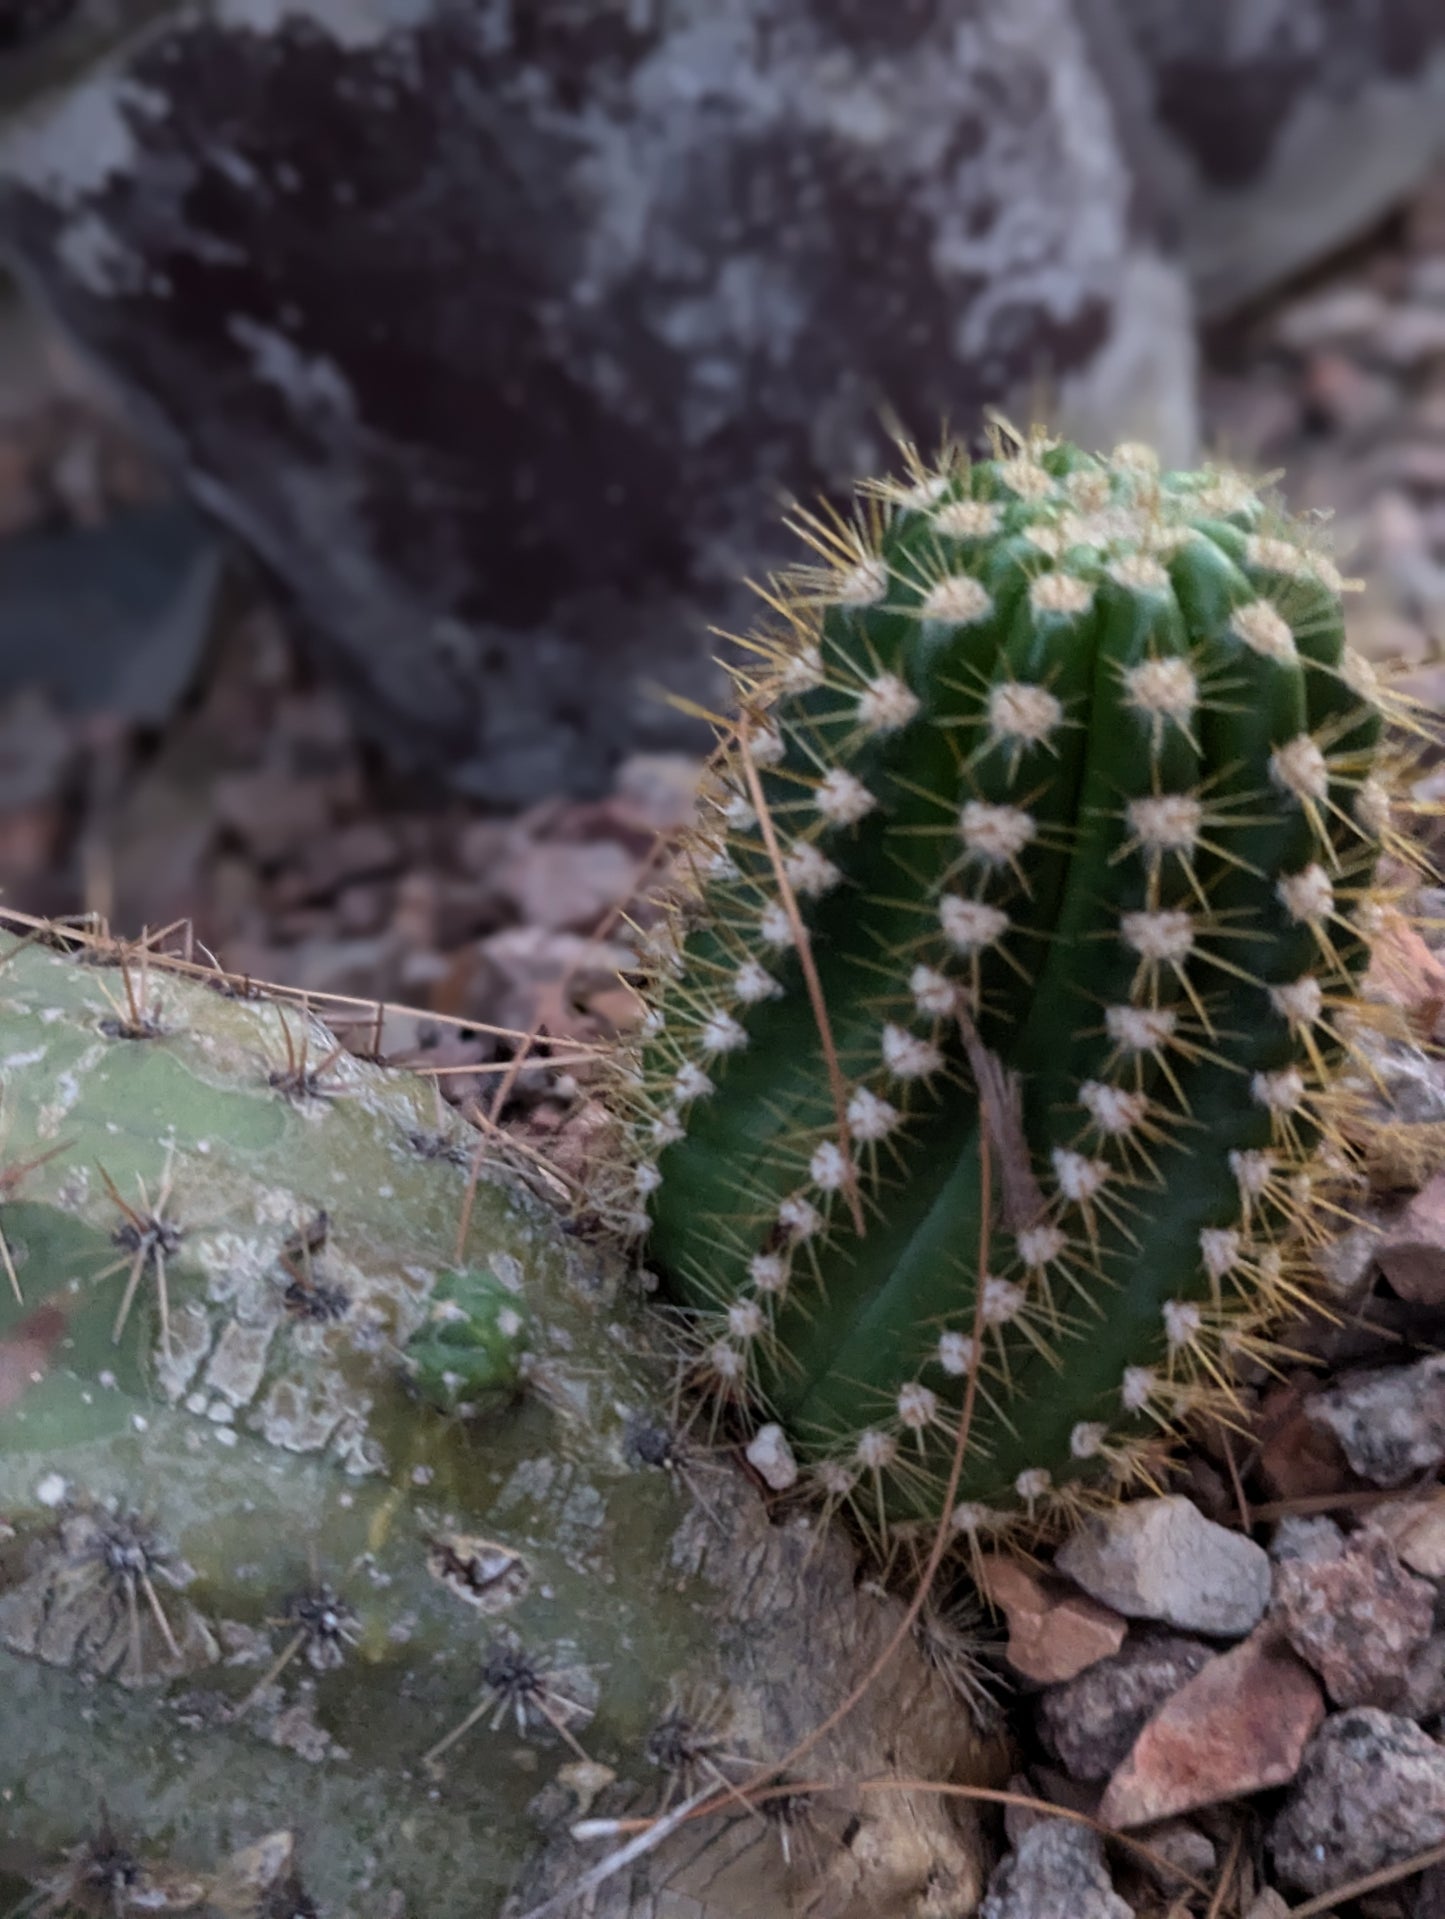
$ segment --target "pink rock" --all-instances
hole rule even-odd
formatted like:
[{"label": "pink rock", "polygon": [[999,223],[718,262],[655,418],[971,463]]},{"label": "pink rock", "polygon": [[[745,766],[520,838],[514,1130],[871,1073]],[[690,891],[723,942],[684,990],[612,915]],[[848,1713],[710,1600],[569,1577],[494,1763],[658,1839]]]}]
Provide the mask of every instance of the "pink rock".
[{"label": "pink rock", "polygon": [[1019,1561],[1000,1555],[985,1559],[979,1571],[979,1584],[986,1597],[1005,1614],[1010,1628],[1006,1659],[1019,1675],[1043,1684],[1063,1683],[1119,1650],[1127,1633],[1127,1622],[1116,1613],[1068,1587],[1033,1572]]},{"label": "pink rock", "polygon": [[1376,1260],[1392,1287],[1401,1297],[1412,1302],[1436,1306],[1445,1303],[1445,1175],[1436,1175],[1407,1205],[1402,1215],[1386,1232],[1376,1250]]},{"label": "pink rock", "polygon": [[1106,1825],[1127,1829],[1286,1783],[1295,1776],[1308,1741],[1325,1716],[1320,1684],[1269,1623],[1229,1652],[1214,1658],[1152,1716],[1108,1785],[1098,1815]]},{"label": "pink rock", "polygon": [[1438,1492],[1429,1498],[1392,1500],[1374,1509],[1369,1516],[1368,1531],[1380,1533],[1390,1540],[1402,1562],[1413,1571],[1434,1579],[1445,1578],[1445,1492]]},{"label": "pink rock", "polygon": [[1351,1540],[1341,1556],[1317,1562],[1293,1561],[1276,1567],[1272,1617],[1298,1653],[1321,1675],[1332,1701],[1341,1706],[1394,1706],[1404,1693],[1410,1659],[1432,1634],[1434,1593],[1430,1584],[1404,1570],[1389,1540],[1378,1532],[1366,1532]]}]

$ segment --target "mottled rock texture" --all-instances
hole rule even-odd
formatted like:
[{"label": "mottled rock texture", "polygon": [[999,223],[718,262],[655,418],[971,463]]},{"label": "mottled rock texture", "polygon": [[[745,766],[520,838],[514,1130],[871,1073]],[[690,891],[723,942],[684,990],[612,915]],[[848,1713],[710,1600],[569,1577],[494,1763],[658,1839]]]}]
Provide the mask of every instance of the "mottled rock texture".
[{"label": "mottled rock texture", "polygon": [[[38,16],[18,52],[0,51],[0,233],[55,310],[153,426],[194,495],[254,551],[397,759],[499,800],[598,783],[623,747],[675,734],[681,722],[641,689],[653,680],[695,695],[711,687],[709,627],[749,618],[736,578],[779,558],[778,500],[838,486],[880,459],[886,411],[926,439],[943,419],[972,435],[987,404],[1054,411],[1084,440],[1146,436],[1181,458],[1193,439],[1192,325],[1186,280],[1160,249],[1238,192],[1274,203],[1274,162],[1305,117],[1325,141],[1385,74],[1392,178],[1418,168],[1445,22],[1430,23],[1427,0],[1269,7],[1229,0],[1220,32],[1184,0],[891,0],[473,0],[82,1]],[[1383,188],[1354,152],[1348,186],[1330,185],[1309,231],[1317,245],[1373,209]],[[1256,283],[1244,235],[1204,277]]]}]

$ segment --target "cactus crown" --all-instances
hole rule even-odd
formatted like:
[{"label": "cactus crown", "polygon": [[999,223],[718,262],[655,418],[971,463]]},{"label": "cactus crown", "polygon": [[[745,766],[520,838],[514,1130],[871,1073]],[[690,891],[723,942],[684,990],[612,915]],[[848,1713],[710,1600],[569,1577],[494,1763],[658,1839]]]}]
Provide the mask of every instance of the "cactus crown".
[{"label": "cactus crown", "polygon": [[1381,848],[1405,846],[1392,827],[1383,694],[1346,644],[1333,565],[1233,473],[1162,474],[1147,451],[1124,445],[1105,461],[1035,435],[976,463],[954,451],[862,492],[856,517],[799,523],[819,562],[772,586],[773,626],[750,642],[756,667],[737,676],[741,720],[715,756],[702,819],[684,853],[688,895],[657,939],[641,1039],[619,1076],[634,1155],[620,1202],[687,1315],[691,1376],[716,1396],[779,1422],[812,1480],[875,1528],[937,1519],[967,1381],[977,1393],[953,1525],[964,1534],[1054,1516],[1138,1474],[1180,1413],[1227,1398],[1237,1358],[1258,1351],[1303,1282],[1329,1102],[1339,1093]]}]

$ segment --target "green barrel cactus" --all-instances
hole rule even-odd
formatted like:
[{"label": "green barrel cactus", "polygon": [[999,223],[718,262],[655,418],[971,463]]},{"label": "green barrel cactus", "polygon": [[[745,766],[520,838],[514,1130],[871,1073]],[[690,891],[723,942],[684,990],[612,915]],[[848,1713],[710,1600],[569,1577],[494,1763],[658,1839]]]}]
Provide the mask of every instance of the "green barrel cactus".
[{"label": "green barrel cactus", "polygon": [[[783,1623],[797,1616],[811,1571],[788,1569],[743,1475],[711,1465],[703,1500],[693,1499],[642,1297],[618,1263],[566,1231],[557,1209],[497,1164],[466,1199],[475,1134],[438,1110],[432,1084],[343,1053],[307,1012],[115,953],[62,950],[7,933],[0,957],[0,1223],[8,1272],[0,1282],[0,1902],[31,1880],[51,1910],[190,1909],[239,1875],[252,1891],[219,1911],[494,1917],[559,1845],[563,1880],[594,1863],[567,1841],[568,1826],[604,1791],[647,1813],[688,1782],[745,1776],[835,1704],[829,1688],[778,1698],[801,1721],[775,1717],[765,1594]],[[957,1710],[937,1711],[917,1769],[954,1766],[967,1740]],[[826,1614],[847,1617],[850,1571],[837,1565],[812,1595]],[[740,1831],[777,1876],[758,1818],[727,1821],[721,1859]],[[723,1919],[770,1908],[756,1886],[705,1908]],[[945,1855],[968,1883],[968,1859],[928,1808]]]},{"label": "green barrel cactus", "polygon": [[967,1385],[976,1398],[951,1524],[964,1536],[1056,1520],[1141,1473],[1183,1413],[1227,1401],[1236,1359],[1258,1351],[1306,1280],[1320,1153],[1348,1044],[1381,846],[1395,846],[1382,695],[1344,637],[1338,575],[1315,544],[1232,473],[1165,474],[1136,446],[1102,460],[1036,436],[976,463],[956,454],[864,492],[856,518],[801,523],[819,562],[773,587],[774,625],[752,641],[755,670],[738,675],[741,718],[716,758],[705,812],[685,853],[686,891],[656,942],[640,1043],[618,1072],[631,1155],[613,1200],[681,1308],[693,1385],[766,1423],[756,1445],[781,1482],[793,1468],[874,1529],[938,1522]]}]

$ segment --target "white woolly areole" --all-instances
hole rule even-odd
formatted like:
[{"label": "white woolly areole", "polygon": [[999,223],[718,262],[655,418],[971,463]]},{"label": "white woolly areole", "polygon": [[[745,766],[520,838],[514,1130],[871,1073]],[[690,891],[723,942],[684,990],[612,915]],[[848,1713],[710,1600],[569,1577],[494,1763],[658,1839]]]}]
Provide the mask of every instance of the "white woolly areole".
[{"label": "white woolly areole", "polygon": [[785,756],[786,746],[781,733],[775,726],[765,725],[752,725],[747,731],[747,753],[754,764],[763,767],[769,767],[780,763]]},{"label": "white woolly areole", "polygon": [[1113,581],[1126,590],[1144,593],[1162,593],[1168,591],[1171,583],[1167,570],[1158,559],[1144,553],[1123,554],[1109,565],[1108,572]]},{"label": "white woolly areole", "polygon": [[937,1355],[938,1362],[943,1371],[954,1377],[966,1376],[973,1367],[975,1358],[975,1346],[972,1338],[957,1331],[945,1331],[939,1337]]},{"label": "white woolly areole", "polygon": [[1121,934],[1126,944],[1147,962],[1177,965],[1187,958],[1194,948],[1195,930],[1192,915],[1183,909],[1172,908],[1156,911],[1131,911],[1121,918]]},{"label": "white woolly areole", "polygon": [[647,1010],[640,1024],[640,1032],[646,1038],[657,1037],[665,1028],[665,1017],[661,1010],[655,1007]]},{"label": "white woolly areole", "polygon": [[1041,464],[1024,456],[1020,455],[999,462],[997,469],[998,476],[1009,489],[1024,499],[1039,499],[1054,494],[1058,484]]},{"label": "white woolly areole", "polygon": [[824,1191],[838,1191],[847,1184],[850,1174],[850,1163],[836,1142],[829,1140],[819,1145],[812,1154],[809,1163],[809,1174],[814,1184]]},{"label": "white woolly areole", "polygon": [[1323,555],[1312,553],[1289,540],[1277,537],[1251,535],[1246,542],[1246,559],[1248,564],[1262,570],[1278,572],[1294,578],[1315,576],[1333,592],[1342,591],[1344,581],[1335,566]]},{"label": "white woolly areole", "polygon": [[998,531],[1002,513],[997,503],[988,501],[956,500],[940,504],[932,514],[932,524],[936,531],[948,537],[970,539],[990,537]]},{"label": "white woolly areole", "polygon": [[1098,1456],[1103,1447],[1107,1434],[1107,1426],[1102,1422],[1080,1422],[1073,1427],[1069,1442],[1071,1456],[1079,1461],[1090,1460]]},{"label": "white woolly areole", "polygon": [[778,683],[783,691],[795,694],[811,690],[824,682],[824,671],[821,653],[817,645],[809,643],[790,653],[783,663],[778,675]]},{"label": "white woolly areole", "polygon": [[663,1177],[657,1166],[649,1161],[644,1161],[636,1167],[633,1177],[633,1186],[638,1195],[645,1198],[661,1186]]},{"label": "white woolly areole", "polygon": [[1053,1485],[1052,1474],[1045,1468],[1025,1469],[1017,1475],[1014,1484],[1015,1491],[1027,1504],[1045,1496]]},{"label": "white woolly areole", "polygon": [[1063,572],[1052,572],[1041,575],[1032,582],[1029,591],[1030,605],[1035,613],[1044,615],[1075,616],[1087,610],[1093,603],[1094,587],[1087,581]]},{"label": "white woolly areole", "polygon": [[734,1339],[746,1342],[756,1339],[764,1330],[765,1322],[762,1310],[753,1299],[739,1299],[730,1305],[726,1314],[729,1333]]},{"label": "white woolly areole", "polygon": [[947,1017],[955,1011],[957,1003],[957,987],[940,971],[920,963],[912,969],[909,980],[909,990],[920,1013],[934,1017]]},{"label": "white woolly areole", "polygon": [[937,1415],[938,1401],[935,1393],[921,1382],[908,1382],[901,1387],[897,1396],[897,1411],[901,1425],[910,1430],[919,1431],[930,1425]]},{"label": "white woolly areole", "polygon": [[1315,862],[1296,874],[1283,876],[1276,885],[1277,896],[1295,922],[1318,926],[1334,913],[1335,901],[1332,883],[1324,868]]},{"label": "white woolly areole", "polygon": [[983,1283],[982,1321],[985,1325],[999,1326],[1011,1323],[1023,1310],[1026,1298],[1025,1289],[1017,1283],[986,1276]]},{"label": "white woolly areole", "polygon": [[984,618],[992,611],[992,598],[980,581],[967,573],[942,576],[930,586],[921,603],[921,612],[925,619],[956,624],[972,624]]},{"label": "white woolly areole", "polygon": [[1228,1159],[1230,1169],[1243,1196],[1256,1200],[1265,1193],[1276,1169],[1275,1156],[1265,1149],[1231,1150]]},{"label": "white woolly areole", "polygon": [[1001,909],[984,902],[946,893],[939,902],[939,918],[945,935],[956,951],[965,956],[973,955],[997,943],[1007,931],[1010,923],[1008,914]]},{"label": "white woolly areole", "polygon": [[780,1254],[763,1252],[754,1255],[750,1260],[748,1270],[750,1281],[759,1293],[774,1297],[782,1295],[787,1289],[790,1277],[788,1264]]},{"label": "white woolly areole", "polygon": [[1167,1343],[1171,1351],[1177,1351],[1192,1344],[1199,1336],[1203,1322],[1199,1307],[1192,1302],[1171,1300],[1164,1303],[1162,1314]]},{"label": "white woolly areole", "polygon": [[755,959],[749,958],[741,963],[733,976],[732,989],[738,1000],[745,1005],[756,1004],[782,995],[782,985]]},{"label": "white woolly areole", "polygon": [[1391,799],[1387,787],[1377,777],[1369,776],[1361,784],[1354,798],[1352,809],[1356,821],[1367,832],[1377,837],[1383,836],[1391,825]]},{"label": "white woolly areole", "polygon": [[991,1509],[981,1502],[965,1501],[955,1506],[949,1521],[951,1531],[967,1535],[973,1535],[989,1530],[995,1516]]},{"label": "white woolly areole", "polygon": [[848,1124],[853,1137],[860,1142],[875,1142],[888,1136],[899,1123],[900,1116],[897,1108],[867,1088],[859,1086],[853,1093],[846,1108]]},{"label": "white woolly areole", "polygon": [[1037,836],[1037,822],[1027,810],[1018,807],[969,799],[964,805],[959,816],[959,832],[965,846],[971,854],[991,864],[1002,865],[1012,862]]},{"label": "white woolly areole", "polygon": [[1029,1270],[1036,1271],[1061,1257],[1067,1246],[1067,1237],[1059,1227],[1049,1222],[1026,1228],[1017,1234],[1015,1242],[1020,1259]]},{"label": "white woolly areole", "polygon": [[790,948],[795,942],[795,933],[790,917],[780,902],[771,902],[762,912],[759,922],[759,935],[764,944],[775,949]]},{"label": "white woolly areole", "polygon": [[830,769],[814,792],[814,804],[828,823],[840,825],[854,825],[867,816],[877,805],[876,799],[863,782],[845,768],[835,767]]},{"label": "white woolly areole", "polygon": [[951,484],[946,473],[931,473],[917,479],[908,486],[890,490],[900,506],[913,510],[923,511],[939,499]]},{"label": "white woolly areole", "polygon": [[1146,1094],[1097,1081],[1086,1081],[1080,1086],[1079,1099],[1101,1133],[1114,1137],[1126,1136],[1140,1125],[1148,1112],[1149,1102]]},{"label": "white woolly areole", "polygon": [[1344,647],[1337,671],[1340,678],[1347,688],[1368,704],[1379,703],[1381,689],[1379,676],[1372,662],[1348,644]]},{"label": "white woolly areole", "polygon": [[1235,609],[1230,618],[1230,629],[1244,644],[1258,655],[1279,664],[1288,665],[1296,663],[1299,657],[1295,637],[1288,623],[1275,606],[1266,600],[1260,599]]},{"label": "white woolly areole", "polygon": [[1256,490],[1240,475],[1228,472],[1219,472],[1195,494],[1195,502],[1199,511],[1206,517],[1228,519],[1241,512],[1258,508],[1259,502]]},{"label": "white woolly areole", "polygon": [[1126,812],[1128,826],[1143,848],[1150,852],[1192,854],[1197,846],[1203,826],[1203,805],[1193,794],[1174,793],[1138,797],[1127,803]]},{"label": "white woolly areole", "polygon": [[1004,681],[990,689],[987,705],[988,728],[995,739],[1023,745],[1045,744],[1063,721],[1063,709],[1059,699],[1046,688],[1030,682]]},{"label": "white woolly areole", "polygon": [[1276,786],[1300,799],[1321,802],[1327,798],[1329,781],[1328,767],[1321,749],[1309,734],[1300,734],[1275,749],[1270,756],[1270,776]]},{"label": "white woolly areole", "polygon": [[747,1048],[750,1039],[746,1030],[729,1012],[719,1009],[710,1012],[702,1024],[700,1035],[701,1045],[705,1056],[738,1051]]},{"label": "white woolly areole", "polygon": [[830,582],[830,597],[843,605],[858,606],[874,604],[882,600],[888,591],[889,577],[887,566],[881,556],[867,555]]},{"label": "white woolly areole", "polygon": [[1055,1148],[1051,1155],[1055,1176],[1060,1190],[1068,1201],[1076,1203],[1087,1202],[1097,1195],[1108,1180],[1110,1170],[1106,1162],[1088,1157],[1070,1149]]},{"label": "white woolly areole", "polygon": [[1123,676],[1126,702],[1141,713],[1153,719],[1173,721],[1182,726],[1188,726],[1198,704],[1199,696],[1198,680],[1189,662],[1179,656],[1143,660],[1127,670]]},{"label": "white woolly areole", "polygon": [[723,818],[731,829],[740,832],[746,832],[756,825],[757,819],[756,813],[751,803],[744,795],[734,793],[720,810]]},{"label": "white woolly areole", "polygon": [[676,1143],[685,1137],[685,1129],[680,1116],[675,1108],[668,1108],[650,1122],[649,1131],[653,1140],[661,1146]]},{"label": "white woolly areole", "polygon": [[843,1499],[850,1496],[856,1485],[856,1473],[840,1461],[823,1461],[813,1470],[816,1482],[826,1495],[834,1499]]},{"label": "white woolly areole", "polygon": [[687,1062],[678,1070],[673,1083],[675,1095],[678,1101],[683,1104],[712,1095],[715,1089],[713,1082],[702,1068],[693,1062]]},{"label": "white woolly areole", "polygon": [[789,1489],[798,1481],[799,1469],[795,1457],[781,1426],[773,1421],[760,1428],[746,1448],[745,1457],[771,1490],[782,1492]]},{"label": "white woolly areole", "polygon": [[875,1472],[888,1469],[896,1462],[898,1454],[898,1441],[893,1435],[877,1428],[869,1428],[860,1433],[854,1449],[854,1457],[859,1465],[866,1470]]},{"label": "white woolly areole", "polygon": [[779,1205],[777,1217],[779,1224],[794,1242],[805,1241],[817,1235],[824,1225],[823,1216],[804,1195],[796,1194],[787,1197]]},{"label": "white woolly areole", "polygon": [[1158,1383],[1157,1375],[1151,1368],[1134,1366],[1126,1369],[1121,1386],[1120,1398],[1123,1409],[1129,1413],[1137,1413],[1145,1408],[1156,1391]]},{"label": "white woolly areole", "polygon": [[881,1051],[885,1066],[894,1077],[903,1080],[927,1078],[941,1069],[944,1063],[942,1053],[933,1043],[914,1034],[899,1025],[888,1023],[882,1028]]},{"label": "white woolly areole", "polygon": [[740,870],[729,852],[724,849],[718,849],[707,855],[701,863],[701,869],[705,877],[715,882],[724,883],[740,878]]},{"label": "white woolly areole", "polygon": [[1241,1234],[1235,1228],[1204,1228],[1199,1235],[1200,1253],[1206,1272],[1212,1281],[1219,1281],[1238,1267],[1242,1254],[1243,1242]]},{"label": "white woolly areole", "polygon": [[859,722],[872,734],[887,734],[905,727],[917,716],[921,705],[919,698],[897,675],[885,672],[868,681],[858,698],[856,710]]},{"label": "white woolly areole", "polygon": [[795,893],[810,898],[822,897],[839,884],[843,877],[840,869],[809,841],[797,841],[789,848],[783,859],[784,873]]},{"label": "white woolly areole", "polygon": [[747,1364],[744,1354],[725,1341],[717,1341],[707,1350],[707,1364],[715,1377],[728,1384],[733,1384],[746,1378]]},{"label": "white woolly areole", "polygon": [[1045,521],[1032,524],[1023,529],[1025,536],[1033,546],[1050,558],[1059,558],[1066,549],[1068,542],[1063,524]]},{"label": "white woolly areole", "polygon": [[1082,511],[1092,513],[1100,511],[1111,503],[1113,491],[1110,475],[1102,467],[1077,470],[1068,475],[1064,482],[1066,492],[1073,505]]},{"label": "white woolly areole", "polygon": [[1251,1082],[1251,1092],[1254,1099],[1273,1113],[1287,1115],[1297,1112],[1304,1102],[1306,1089],[1302,1074],[1292,1067],[1271,1073],[1260,1072],[1254,1075]]},{"label": "white woolly areole", "polygon": [[1109,1006],[1105,1012],[1105,1027],[1108,1036],[1115,1045],[1130,1053],[1147,1053],[1157,1051],[1169,1043],[1177,1029],[1177,1017],[1173,1010],[1120,1004]]},{"label": "white woolly areole", "polygon": [[1146,443],[1125,440],[1115,446],[1110,457],[1110,464],[1115,468],[1143,475],[1156,475],[1159,470],[1159,458],[1157,452]]},{"label": "white woolly areole", "polygon": [[1295,981],[1281,986],[1272,987],[1269,994],[1273,1008],[1295,1028],[1310,1027],[1318,1021],[1323,1009],[1323,990],[1318,980],[1311,975],[1304,975]]}]

